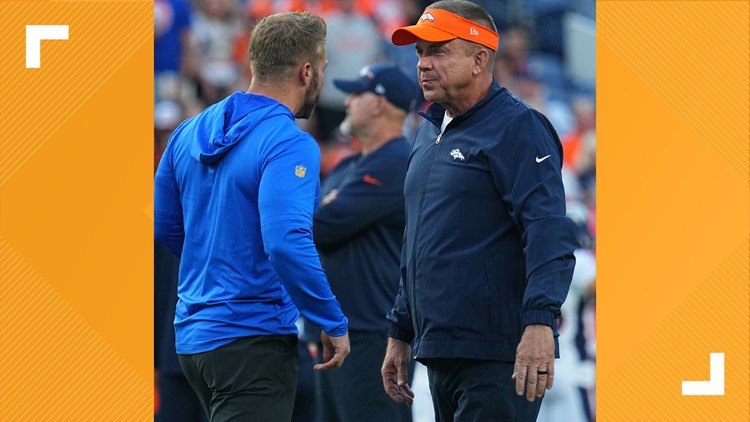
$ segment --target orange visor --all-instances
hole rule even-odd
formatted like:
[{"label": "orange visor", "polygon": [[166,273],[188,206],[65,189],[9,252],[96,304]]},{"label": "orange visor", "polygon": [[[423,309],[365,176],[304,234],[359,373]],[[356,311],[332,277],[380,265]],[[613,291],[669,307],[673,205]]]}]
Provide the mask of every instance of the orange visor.
[{"label": "orange visor", "polygon": [[430,42],[442,42],[458,38],[482,45],[494,51],[498,50],[499,38],[497,33],[481,25],[477,24],[445,10],[427,8],[416,25],[408,26],[397,29],[392,35],[392,44],[400,46],[415,43],[417,38]]}]

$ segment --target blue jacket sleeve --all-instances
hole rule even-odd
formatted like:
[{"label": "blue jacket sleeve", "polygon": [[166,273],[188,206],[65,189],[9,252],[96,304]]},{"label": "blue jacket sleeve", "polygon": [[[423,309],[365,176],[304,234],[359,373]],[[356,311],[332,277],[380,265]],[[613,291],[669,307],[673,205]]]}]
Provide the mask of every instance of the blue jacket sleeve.
[{"label": "blue jacket sleeve", "polygon": [[527,285],[522,304],[522,321],[524,325],[541,324],[555,328],[555,318],[560,315],[560,309],[569,289],[575,263],[574,252],[577,244],[575,236],[575,225],[565,214],[565,197],[561,174],[562,160],[562,148],[559,140],[551,125],[544,116],[534,110],[527,110],[512,121],[501,136],[495,153],[491,154],[493,177],[504,199],[510,206],[512,217],[522,232],[525,260]]},{"label": "blue jacket sleeve", "polygon": [[403,209],[404,205],[403,196],[403,181],[405,176],[406,164],[405,160],[371,160],[366,167],[358,170],[352,179],[339,189],[336,198],[328,204],[321,205],[315,213],[313,227],[315,244],[322,251],[333,249],[347,242],[359,233],[390,214]]},{"label": "blue jacket sleeve", "polygon": [[292,299],[303,316],[332,336],[341,336],[348,332],[348,322],[331,290],[319,260],[312,236],[312,216],[319,192],[320,151],[311,137],[305,136],[280,143],[265,157],[259,189],[259,214],[264,247],[274,268]]},{"label": "blue jacket sleeve", "polygon": [[173,145],[170,139],[168,146],[161,159],[156,172],[154,186],[154,236],[156,241],[166,247],[170,252],[179,257],[182,251],[184,238],[183,216],[179,190],[174,173],[172,157]]}]

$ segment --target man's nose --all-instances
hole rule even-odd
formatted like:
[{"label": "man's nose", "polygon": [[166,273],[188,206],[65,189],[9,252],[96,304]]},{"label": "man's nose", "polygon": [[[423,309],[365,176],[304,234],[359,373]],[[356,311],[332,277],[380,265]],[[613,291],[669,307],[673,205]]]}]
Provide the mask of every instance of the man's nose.
[{"label": "man's nose", "polygon": [[420,70],[426,70],[430,68],[431,68],[431,63],[427,57],[423,56],[419,56],[417,67]]}]

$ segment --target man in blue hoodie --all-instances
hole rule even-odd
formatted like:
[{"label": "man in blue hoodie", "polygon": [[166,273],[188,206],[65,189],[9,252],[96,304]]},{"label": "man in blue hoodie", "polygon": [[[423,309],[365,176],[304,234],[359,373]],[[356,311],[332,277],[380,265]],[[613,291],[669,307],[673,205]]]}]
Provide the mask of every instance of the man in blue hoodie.
[{"label": "man in blue hoodie", "polygon": [[427,365],[436,417],[440,421],[535,421],[544,391],[553,386],[557,318],[570,285],[575,261],[575,224],[565,216],[565,199],[561,175],[562,149],[557,135],[546,117],[517,100],[492,78],[492,66],[499,41],[492,18],[479,6],[466,0],[433,2],[424,12],[417,24],[396,30],[391,38],[395,45],[416,44],[419,80],[426,100],[434,103],[424,115],[426,119],[417,130],[405,180],[406,229],[401,264],[401,286],[390,314],[389,343],[381,371],[386,392],[394,401],[411,403],[413,395],[406,381],[407,362],[413,357]]},{"label": "man in blue hoodie", "polygon": [[317,371],[340,367],[349,352],[348,323],[331,291],[319,261],[312,237],[312,214],[319,201],[319,150],[313,138],[296,127],[294,118],[309,118],[321,92],[325,62],[325,21],[309,13],[283,13],[264,18],[253,30],[249,48],[253,78],[247,93],[238,92],[179,125],[172,136],[155,175],[155,239],[181,258],[175,323],[176,349],[183,370],[211,420],[240,420],[287,421],[291,418],[296,384],[298,354],[296,321],[300,312],[309,320],[323,329],[324,361],[314,367]]}]

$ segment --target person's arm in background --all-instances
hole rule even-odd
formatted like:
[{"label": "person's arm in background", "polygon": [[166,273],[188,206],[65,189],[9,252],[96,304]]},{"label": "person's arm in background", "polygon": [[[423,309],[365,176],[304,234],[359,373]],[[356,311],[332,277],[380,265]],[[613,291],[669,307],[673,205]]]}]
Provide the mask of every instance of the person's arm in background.
[{"label": "person's arm in background", "polygon": [[334,249],[344,244],[359,233],[390,214],[403,208],[403,181],[405,176],[406,162],[382,160],[369,160],[366,167],[357,170],[355,179],[347,183],[333,194],[327,196],[329,200],[324,200],[314,214],[313,234],[316,246],[323,251]]},{"label": "person's arm in background", "polygon": [[317,370],[339,367],[349,353],[348,322],[331,290],[319,260],[312,236],[312,216],[319,188],[320,151],[312,139],[307,136],[279,143],[268,155],[263,166],[258,199],[261,230],[265,249],[274,268],[295,304],[305,318],[323,329],[324,364],[315,365]]},{"label": "person's arm in background", "polygon": [[197,49],[197,43],[193,35],[192,30],[188,27],[181,32],[180,36],[182,48],[181,71],[183,76],[193,79],[197,77],[199,73],[199,59]]},{"label": "person's arm in background", "polygon": [[199,65],[198,46],[192,31],[193,19],[192,3],[187,0],[177,0],[174,5],[174,24],[179,34],[181,55],[180,66],[180,72],[184,77],[195,78],[198,76]]},{"label": "person's arm in background", "polygon": [[[515,375],[517,394],[522,395],[525,389],[528,401],[542,396],[545,388],[552,388],[554,372],[556,318],[560,316],[560,309],[569,289],[575,263],[573,252],[577,246],[574,223],[565,216],[565,198],[561,174],[562,150],[554,130],[546,119],[536,111],[528,110],[512,121],[502,135],[503,139],[497,146],[503,150],[491,154],[491,164],[494,178],[504,201],[510,204],[516,225],[522,229],[526,270],[527,285],[522,304],[522,320],[524,331],[517,350]],[[538,379],[537,370],[543,376]]]}]

